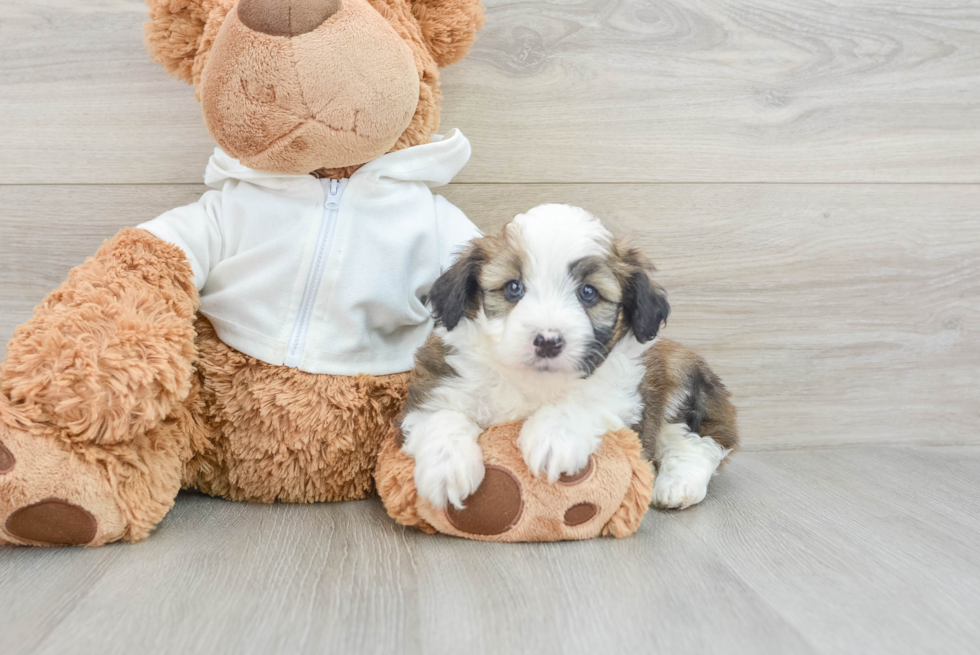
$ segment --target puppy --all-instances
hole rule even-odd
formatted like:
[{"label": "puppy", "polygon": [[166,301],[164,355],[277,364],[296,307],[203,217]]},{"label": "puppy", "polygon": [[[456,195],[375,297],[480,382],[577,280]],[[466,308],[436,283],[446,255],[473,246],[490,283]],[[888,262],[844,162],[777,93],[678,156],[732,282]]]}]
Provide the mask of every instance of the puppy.
[{"label": "puppy", "polygon": [[491,425],[524,418],[518,444],[530,471],[551,481],[584,468],[606,432],[629,426],[641,436],[645,454],[658,469],[652,504],[665,508],[685,508],[703,500],[709,480],[723,459],[737,446],[736,413],[723,384],[699,357],[675,343],[655,337],[671,311],[662,289],[649,279],[653,268],[639,251],[613,239],[597,218],[581,208],[555,204],[539,206],[515,218],[499,234],[476,239],[432,286],[429,299],[437,328],[417,354],[402,421],[403,449],[415,459],[415,480],[418,492],[438,509],[451,503],[458,509],[483,481],[484,467],[477,437]]}]

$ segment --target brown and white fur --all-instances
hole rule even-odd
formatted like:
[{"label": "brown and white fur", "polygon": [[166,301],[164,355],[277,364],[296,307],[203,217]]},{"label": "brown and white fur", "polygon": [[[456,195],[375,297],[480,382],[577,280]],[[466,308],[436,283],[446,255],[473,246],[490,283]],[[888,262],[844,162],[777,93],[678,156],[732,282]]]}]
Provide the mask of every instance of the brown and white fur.
[{"label": "brown and white fur", "polygon": [[481,483],[485,470],[476,438],[490,425],[525,419],[518,442],[529,469],[553,481],[584,468],[605,432],[631,426],[641,436],[645,454],[658,468],[652,504],[666,508],[683,508],[701,502],[716,468],[737,445],[735,411],[726,388],[701,359],[678,344],[656,337],[670,310],[663,291],[649,279],[653,268],[639,251],[613,239],[597,218],[582,209],[566,205],[542,205],[514,218],[499,234],[476,239],[434,285],[429,298],[437,328],[417,355],[402,423],[405,451],[415,458],[415,482],[420,494],[436,507],[459,506]]}]

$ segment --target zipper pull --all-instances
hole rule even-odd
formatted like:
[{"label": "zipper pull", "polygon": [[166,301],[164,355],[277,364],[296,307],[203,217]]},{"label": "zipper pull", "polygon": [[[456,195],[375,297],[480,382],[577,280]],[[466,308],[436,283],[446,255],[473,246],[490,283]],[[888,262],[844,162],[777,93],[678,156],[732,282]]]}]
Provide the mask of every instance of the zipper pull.
[{"label": "zipper pull", "polygon": [[341,187],[341,183],[340,180],[332,179],[329,182],[328,193],[326,201],[326,207],[330,209],[335,209],[339,208],[339,203]]}]

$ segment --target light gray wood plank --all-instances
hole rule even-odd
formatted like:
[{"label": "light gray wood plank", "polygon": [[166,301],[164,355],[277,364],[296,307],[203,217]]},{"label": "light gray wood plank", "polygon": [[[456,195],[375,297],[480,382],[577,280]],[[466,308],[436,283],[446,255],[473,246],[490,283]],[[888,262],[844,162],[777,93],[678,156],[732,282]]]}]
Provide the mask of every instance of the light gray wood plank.
[{"label": "light gray wood plank", "polygon": [[0,153],[0,179],[5,183],[92,182],[199,182],[213,144],[209,142],[191,86],[169,79],[163,69],[150,61],[142,43],[146,6],[141,0],[105,0],[83,3],[66,0],[6,0],[0,7],[0,123],[5,146]]},{"label": "light gray wood plank", "polygon": [[[980,625],[970,616],[980,605],[980,564],[977,479],[980,455],[976,448],[883,448],[768,453],[743,459],[737,475],[720,476],[713,495],[726,505],[722,521],[713,513],[681,514],[680,518],[702,541],[703,546],[719,555],[747,585],[765,596],[817,651],[831,653],[974,652],[980,640]],[[744,479],[766,480],[767,492],[751,499],[729,491],[744,484]]]},{"label": "light gray wood plank", "polygon": [[[632,0],[575,2],[487,0],[487,24],[468,59],[444,72],[443,127],[460,127],[474,142],[474,156],[460,182],[747,182],[977,182],[980,176],[980,2],[957,0],[826,2],[815,0],[710,0],[703,2]],[[141,0],[104,0],[82,4],[65,0],[6,0],[0,7],[0,117],[5,147],[0,152],[0,179],[5,183],[85,182],[90,183],[198,182],[211,146],[190,88],[168,78],[143,51],[141,27],[145,11]]]},{"label": "light gray wood plank", "polygon": [[[565,201],[583,205],[600,214],[617,234],[631,235],[654,258],[674,309],[664,334],[688,344],[707,358],[736,394],[746,448],[789,448],[873,442],[935,444],[979,443],[980,414],[980,186],[960,185],[452,185],[443,191],[484,229],[495,229],[518,212],[545,201]],[[41,205],[37,187],[0,186],[0,348],[43,296],[117,230],[197,198],[203,186],[45,186]]]},{"label": "light gray wood plank", "polygon": [[[107,652],[200,652],[517,653],[667,652],[672,653],[971,653],[980,636],[980,560],[975,541],[949,542],[967,521],[974,535],[980,528],[977,512],[980,452],[976,447],[921,448],[863,448],[739,453],[717,478],[704,504],[683,512],[651,512],[634,538],[557,544],[493,545],[425,535],[393,525],[377,501],[306,506],[257,506],[185,495],[149,541],[94,550],[0,549],[0,624],[5,653]],[[918,475],[931,480],[931,489],[919,495],[911,483]]]}]

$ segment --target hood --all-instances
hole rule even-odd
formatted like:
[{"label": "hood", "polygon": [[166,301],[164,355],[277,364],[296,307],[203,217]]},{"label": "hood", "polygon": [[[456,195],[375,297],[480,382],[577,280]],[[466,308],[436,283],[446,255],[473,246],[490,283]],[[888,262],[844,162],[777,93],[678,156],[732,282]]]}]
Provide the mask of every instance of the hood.
[{"label": "hood", "polygon": [[471,153],[470,143],[458,129],[453,129],[447,136],[433,135],[430,143],[399,150],[382,156],[362,166],[354,175],[374,175],[397,180],[422,182],[431,187],[438,187],[449,183],[460,171],[468,161]]},{"label": "hood", "polygon": [[[470,156],[471,148],[467,138],[455,128],[447,136],[433,135],[430,143],[403,149],[382,156],[366,164],[355,172],[355,176],[373,175],[380,178],[422,182],[433,188],[448,184],[466,164]],[[287,174],[262,171],[247,167],[217,146],[209,161],[204,178],[205,184],[213,188],[220,188],[227,180],[237,180],[272,189],[286,189],[296,185],[308,183],[311,176],[307,174]]]}]

